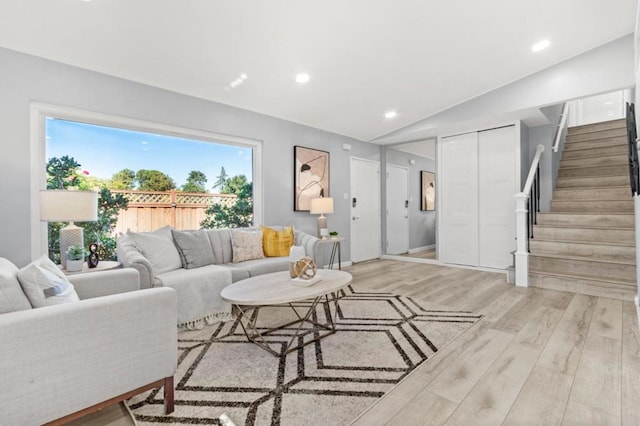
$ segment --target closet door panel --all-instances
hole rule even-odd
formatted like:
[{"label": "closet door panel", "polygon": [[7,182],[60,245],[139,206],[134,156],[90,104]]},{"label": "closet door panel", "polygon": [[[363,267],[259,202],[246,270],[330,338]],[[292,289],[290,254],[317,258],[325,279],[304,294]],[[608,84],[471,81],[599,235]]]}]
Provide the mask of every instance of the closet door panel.
[{"label": "closet door panel", "polygon": [[476,266],[478,265],[478,202],[477,181],[478,175],[477,142],[477,132],[441,139],[439,146],[439,178],[441,183],[439,201],[440,216],[439,239],[439,260],[444,262]]},{"label": "closet door panel", "polygon": [[518,190],[516,186],[516,146],[519,142],[514,125],[501,128],[478,132],[478,154],[479,240],[479,266],[495,268],[506,268],[512,264],[512,257],[511,252],[516,249],[515,234],[515,203],[514,196]]}]

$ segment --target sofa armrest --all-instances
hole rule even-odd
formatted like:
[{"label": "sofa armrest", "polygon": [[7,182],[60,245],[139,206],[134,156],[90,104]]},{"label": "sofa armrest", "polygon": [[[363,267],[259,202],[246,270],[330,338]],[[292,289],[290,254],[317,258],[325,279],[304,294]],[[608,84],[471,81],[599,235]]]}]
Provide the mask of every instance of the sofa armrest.
[{"label": "sofa armrest", "polygon": [[151,264],[137,248],[133,243],[130,236],[125,234],[117,240],[117,255],[118,259],[122,264],[124,268],[132,268],[137,270],[139,274],[140,289],[153,288],[154,276]]},{"label": "sofa armrest", "polygon": [[41,424],[67,415],[173,375],[177,364],[176,292],[171,288],[159,288],[108,296],[67,304],[8,313],[0,315],[0,376],[3,382],[0,388],[0,409],[3,424]]},{"label": "sofa armrest", "polygon": [[73,284],[78,295],[81,300],[138,290],[140,289],[139,273],[136,269],[130,268],[107,270],[68,276],[69,281]]},{"label": "sofa armrest", "polygon": [[294,233],[295,241],[295,245],[302,246],[305,248],[305,252],[306,256],[311,257],[314,261],[314,262],[318,263],[317,254],[317,245],[319,238],[306,233],[302,231],[295,230]]}]

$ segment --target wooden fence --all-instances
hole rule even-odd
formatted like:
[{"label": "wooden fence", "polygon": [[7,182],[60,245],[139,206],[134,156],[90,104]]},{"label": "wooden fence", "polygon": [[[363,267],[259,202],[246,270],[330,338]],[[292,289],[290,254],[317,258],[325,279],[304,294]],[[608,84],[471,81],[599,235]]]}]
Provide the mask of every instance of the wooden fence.
[{"label": "wooden fence", "polygon": [[173,190],[164,192],[125,190],[110,190],[114,194],[123,194],[129,201],[127,210],[120,210],[118,220],[114,232],[118,235],[125,233],[129,230],[133,232],[143,232],[152,231],[164,226],[169,225],[177,229],[199,229],[201,221],[205,218],[205,210],[214,203],[221,203],[227,205],[233,205],[238,197],[234,194],[187,193]]}]

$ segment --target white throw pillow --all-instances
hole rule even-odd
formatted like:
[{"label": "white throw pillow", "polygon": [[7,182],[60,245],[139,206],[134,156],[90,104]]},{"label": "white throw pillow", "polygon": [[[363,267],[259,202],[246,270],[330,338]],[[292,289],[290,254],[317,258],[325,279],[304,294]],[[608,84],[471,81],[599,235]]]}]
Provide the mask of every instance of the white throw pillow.
[{"label": "white throw pillow", "polygon": [[237,263],[243,261],[264,258],[263,245],[263,234],[261,230],[247,230],[231,229],[231,237],[233,257],[232,263]]},{"label": "white throw pillow", "polygon": [[78,302],[79,298],[73,286],[68,280],[60,268],[56,265],[44,255],[18,271],[18,279],[22,287],[25,294],[34,308],[42,307],[74,302]]},{"label": "white throw pillow", "polygon": [[173,240],[170,226],[169,225],[152,232],[128,233],[133,240],[136,247],[151,264],[155,275],[182,268],[182,262],[177,248]]}]

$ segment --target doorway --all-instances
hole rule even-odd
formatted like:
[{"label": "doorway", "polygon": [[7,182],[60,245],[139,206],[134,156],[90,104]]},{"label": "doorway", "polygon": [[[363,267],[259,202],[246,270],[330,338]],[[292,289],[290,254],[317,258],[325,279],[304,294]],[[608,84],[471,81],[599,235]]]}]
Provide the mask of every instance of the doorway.
[{"label": "doorway", "polygon": [[408,168],[392,164],[387,164],[387,175],[386,186],[387,184],[386,211],[387,241],[386,253],[394,255],[407,253],[409,250],[409,218],[408,209],[409,205],[408,188],[409,183],[408,178],[409,172]]},{"label": "doorway", "polygon": [[351,261],[358,262],[379,258],[381,251],[381,237],[380,232],[381,228],[380,201],[380,162],[351,157],[350,172],[350,186],[351,190],[350,197],[350,209]]}]

